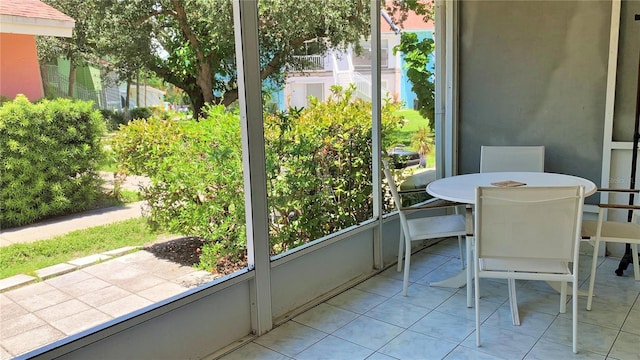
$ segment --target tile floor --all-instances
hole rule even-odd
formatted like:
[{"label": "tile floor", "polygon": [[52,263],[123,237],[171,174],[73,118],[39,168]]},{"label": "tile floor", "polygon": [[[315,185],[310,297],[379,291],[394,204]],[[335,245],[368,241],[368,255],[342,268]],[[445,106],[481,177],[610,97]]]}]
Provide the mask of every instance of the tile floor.
[{"label": "tile floor", "polygon": [[[622,278],[614,275],[613,270],[617,268],[619,260],[610,258],[600,260],[596,280],[596,295],[591,312],[585,311],[586,299],[580,298],[578,354],[574,355],[571,349],[571,302],[565,314],[559,314],[559,296],[544,282],[518,282],[518,300],[522,325],[517,327],[511,324],[506,281],[484,280],[481,289],[482,347],[475,347],[474,309],[466,308],[466,289],[452,289],[429,287],[430,282],[448,277],[460,271],[457,242],[452,238],[412,255],[409,293],[407,297],[402,296],[402,275],[391,268],[345,292],[301,314],[222,358],[226,360],[243,359],[371,359],[555,359],[570,358],[593,359],[640,359],[640,282],[634,281],[630,267]],[[591,261],[589,256],[581,256],[581,288],[587,289]]]}]

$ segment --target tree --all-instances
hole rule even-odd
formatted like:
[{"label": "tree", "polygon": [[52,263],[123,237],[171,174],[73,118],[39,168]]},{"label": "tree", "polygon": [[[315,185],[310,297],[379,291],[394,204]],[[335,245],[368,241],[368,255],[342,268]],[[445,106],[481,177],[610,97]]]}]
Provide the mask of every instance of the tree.
[{"label": "tree", "polygon": [[[232,7],[231,0],[131,0],[111,2],[109,12],[118,28],[116,32],[122,36],[145,35],[149,41],[123,43],[130,46],[126,53],[137,53],[141,55],[140,64],[186,92],[194,108],[194,115],[198,116],[205,103],[230,105],[238,98]],[[265,0],[259,2],[261,78],[282,85],[286,70],[301,69],[302,63],[294,58],[295,51],[302,47],[306,41],[320,39],[320,50],[324,52],[329,48],[346,49],[349,45],[356,44],[369,32],[369,2],[365,0],[346,1],[338,0],[310,1],[288,0]]]},{"label": "tree", "polygon": [[[198,117],[205,103],[231,105],[238,97],[232,5],[231,0],[47,0],[52,4],[75,18],[78,36],[69,42],[83,54],[106,59],[122,78],[130,81],[139,70],[149,70],[186,93],[194,110],[194,116]],[[369,34],[370,2],[366,0],[333,0],[311,1],[289,0],[260,0],[258,5],[261,75],[262,81],[277,85],[283,84],[288,71],[301,70],[305,64],[294,55],[308,42],[316,39],[319,53],[325,53],[330,49],[345,51],[350,45],[360,52],[359,42]],[[393,1],[399,15],[420,2],[416,0]],[[91,26],[84,31],[84,22]]]},{"label": "tree", "polygon": [[429,57],[434,49],[434,42],[431,38],[426,38],[420,41],[415,33],[403,32],[401,36],[400,44],[394,47],[393,52],[395,55],[398,51],[403,53],[405,62],[404,66],[407,71],[407,76],[412,85],[412,91],[417,95],[417,105],[420,115],[429,120],[429,124],[432,129],[434,128],[435,102],[435,96],[434,75],[428,68]]},{"label": "tree", "polygon": [[44,37],[38,39],[39,56],[41,60],[48,61],[52,61],[62,55],[69,60],[70,66],[68,77],[69,83],[67,95],[73,98],[73,86],[75,82],[76,74],[76,68],[80,65],[84,64],[89,56],[95,52],[95,38],[100,32],[100,27],[96,16],[99,2],[94,1],[72,0],[44,0],[42,1],[71,17],[75,20],[72,38],[66,38]]},{"label": "tree", "polygon": [[[404,55],[404,66],[407,71],[407,76],[412,86],[412,90],[417,96],[417,103],[418,110],[423,117],[428,119],[430,128],[434,129],[435,90],[434,81],[434,75],[427,66],[431,55],[435,48],[433,39],[427,38],[419,40],[417,34],[408,32],[402,32],[401,37],[400,44],[394,47],[393,51],[394,55],[400,52]],[[435,18],[433,13],[434,5],[434,0],[391,0],[387,2],[386,9],[394,21],[401,27],[409,11],[422,16],[425,24]]]},{"label": "tree", "polygon": [[[139,65],[150,69],[168,82],[182,89],[188,94],[196,116],[206,103],[229,105],[238,98],[232,6],[230,0],[135,0],[113,3],[110,12],[120,18],[117,22],[120,34],[135,34],[137,30],[149,36],[149,41],[141,44],[131,43],[128,52],[137,52],[143,56]],[[283,83],[283,70],[299,67],[292,55],[308,40],[323,39],[324,50],[330,47],[344,48],[359,41],[369,28],[368,8],[369,2],[363,0],[353,1],[311,1],[286,0],[282,1],[261,1],[259,5],[260,19],[261,71],[263,80],[269,79],[277,83]]]}]

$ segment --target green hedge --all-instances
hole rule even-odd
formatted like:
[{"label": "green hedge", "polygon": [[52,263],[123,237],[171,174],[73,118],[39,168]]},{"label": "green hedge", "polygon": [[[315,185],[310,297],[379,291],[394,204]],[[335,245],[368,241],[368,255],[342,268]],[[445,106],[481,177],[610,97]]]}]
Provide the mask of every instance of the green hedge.
[{"label": "green hedge", "polygon": [[132,121],[115,133],[111,140],[111,147],[124,173],[145,175],[151,178],[151,186],[142,189],[142,195],[149,204],[148,218],[152,226],[174,233],[197,236],[208,241],[202,250],[200,267],[209,270],[216,268],[217,258],[226,257],[235,262],[241,260],[246,248],[245,224],[240,126],[238,113],[228,112],[223,106],[212,106],[205,110],[207,116],[196,122],[185,117],[178,120],[165,120],[154,117]]},{"label": "green hedge", "polygon": [[[198,122],[186,119],[166,121],[155,117],[130,122],[113,135],[111,146],[118,163],[123,167],[123,172],[149,176],[153,184],[141,192],[150,205],[149,218],[152,224],[168,232],[196,236],[206,240],[200,256],[200,268],[213,270],[220,260],[241,261],[246,253],[245,215],[240,120],[237,112],[230,112],[221,105],[206,108],[206,116]],[[369,219],[373,215],[372,178],[371,103],[352,98],[352,89],[336,89],[327,102],[314,101],[308,109],[296,109],[265,117],[267,176],[271,253],[276,254]],[[385,148],[394,143],[388,136],[402,124],[402,118],[393,115],[395,107],[386,103],[383,110],[383,141]]]},{"label": "green hedge", "polygon": [[45,100],[32,104],[25,96],[18,95],[15,100],[4,103],[0,109],[0,225],[4,228],[28,224],[47,217],[85,210],[91,208],[100,194],[100,180],[96,172],[97,164],[102,160],[101,139],[105,132],[104,123],[99,112],[94,110],[90,102],[74,101],[67,99]]}]

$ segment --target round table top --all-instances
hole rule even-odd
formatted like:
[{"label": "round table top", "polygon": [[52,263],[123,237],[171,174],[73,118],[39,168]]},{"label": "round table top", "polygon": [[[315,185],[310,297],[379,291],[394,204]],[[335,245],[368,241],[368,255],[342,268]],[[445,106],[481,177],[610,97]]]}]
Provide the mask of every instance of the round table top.
[{"label": "round table top", "polygon": [[523,183],[527,186],[568,186],[583,185],[585,188],[585,196],[592,195],[597,189],[596,185],[592,181],[575,176],[555,173],[537,172],[489,172],[487,173],[477,173],[461,175],[444,178],[439,179],[428,184],[426,190],[429,194],[435,197],[446,200],[470,204],[475,204],[475,189],[480,186],[496,186],[491,183],[506,181],[513,181]]}]

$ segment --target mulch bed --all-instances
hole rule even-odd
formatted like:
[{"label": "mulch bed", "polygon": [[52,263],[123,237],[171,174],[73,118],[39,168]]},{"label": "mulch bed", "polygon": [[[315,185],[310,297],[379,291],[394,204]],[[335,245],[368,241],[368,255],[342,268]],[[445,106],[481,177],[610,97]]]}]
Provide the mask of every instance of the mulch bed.
[{"label": "mulch bed", "polygon": [[[181,237],[170,240],[166,240],[155,242],[143,248],[158,258],[168,260],[186,266],[194,267],[199,263],[201,251],[204,241],[196,237]],[[217,267],[212,273],[216,273],[222,275],[227,275],[243,268],[247,267],[246,255],[242,261],[233,261],[223,258],[218,262]]]}]

